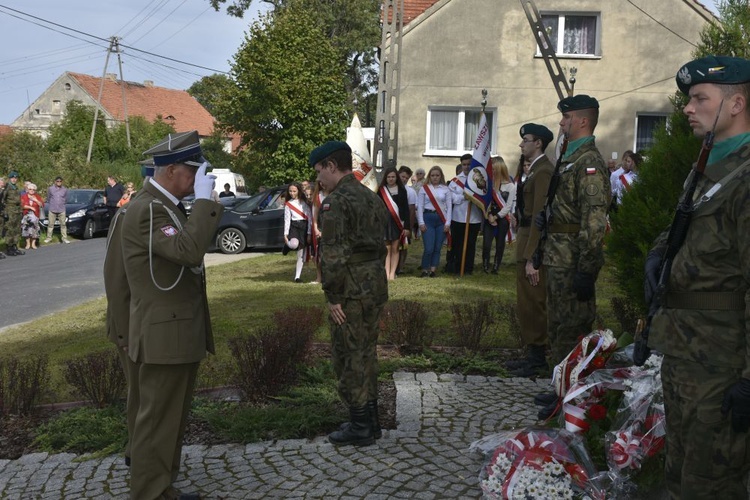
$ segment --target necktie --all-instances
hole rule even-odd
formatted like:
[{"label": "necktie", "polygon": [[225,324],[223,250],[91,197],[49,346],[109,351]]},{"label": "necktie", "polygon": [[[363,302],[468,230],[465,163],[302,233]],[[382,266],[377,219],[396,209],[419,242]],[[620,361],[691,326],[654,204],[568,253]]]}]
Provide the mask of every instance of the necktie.
[{"label": "necktie", "polygon": [[185,206],[181,203],[183,202],[178,202],[177,207],[183,214],[186,218],[188,216],[187,213]]}]

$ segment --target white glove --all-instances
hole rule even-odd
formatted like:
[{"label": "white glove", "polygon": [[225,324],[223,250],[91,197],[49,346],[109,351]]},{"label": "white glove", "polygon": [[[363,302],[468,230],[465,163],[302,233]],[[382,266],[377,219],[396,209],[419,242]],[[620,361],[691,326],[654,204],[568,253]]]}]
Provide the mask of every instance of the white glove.
[{"label": "white glove", "polygon": [[194,189],[195,199],[211,199],[211,194],[214,188],[216,176],[214,175],[207,175],[206,172],[208,166],[208,162],[204,162],[198,169],[195,176],[194,185]]}]

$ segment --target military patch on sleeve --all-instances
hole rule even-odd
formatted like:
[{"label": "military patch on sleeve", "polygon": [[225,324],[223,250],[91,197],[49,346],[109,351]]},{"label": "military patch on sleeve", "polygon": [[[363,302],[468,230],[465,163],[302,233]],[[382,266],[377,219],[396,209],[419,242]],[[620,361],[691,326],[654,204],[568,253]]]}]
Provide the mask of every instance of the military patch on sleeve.
[{"label": "military patch on sleeve", "polygon": [[168,225],[161,228],[161,231],[168,237],[176,236],[178,233],[177,229],[173,226],[172,225]]},{"label": "military patch on sleeve", "polygon": [[331,208],[330,203],[323,203],[321,207],[321,211],[329,211]]},{"label": "military patch on sleeve", "polygon": [[595,167],[587,167],[586,170],[586,174],[588,175],[592,175],[596,174],[596,170],[597,171]]},{"label": "military patch on sleeve", "polygon": [[588,196],[596,196],[599,192],[599,188],[598,186],[593,184],[590,184],[586,186],[585,191]]}]

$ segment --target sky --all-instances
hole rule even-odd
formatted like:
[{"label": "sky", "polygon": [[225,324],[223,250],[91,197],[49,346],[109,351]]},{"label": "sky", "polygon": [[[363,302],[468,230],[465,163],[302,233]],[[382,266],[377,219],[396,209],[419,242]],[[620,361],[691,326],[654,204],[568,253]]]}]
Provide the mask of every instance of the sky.
[{"label": "sky", "polygon": [[[151,80],[158,86],[176,89],[186,89],[201,77],[229,69],[229,62],[238,49],[251,22],[258,18],[258,8],[266,10],[260,0],[253,0],[253,6],[242,20],[212,9],[208,0],[33,0],[0,0],[0,124],[10,124],[47,88],[66,70],[100,77],[103,73],[109,37],[118,36],[121,44],[182,62],[167,60],[126,48],[121,52],[124,80],[140,82]],[[117,59],[112,54],[108,66],[107,73],[118,73]],[[701,0],[704,4],[715,12],[714,0]],[[203,67],[189,66],[183,62]]]},{"label": "sky", "polygon": [[[47,88],[66,70],[99,77],[103,74],[109,37],[121,37],[120,43],[140,50],[203,67],[195,67],[124,48],[121,55],[124,80],[140,82],[151,80],[158,86],[184,90],[202,77],[220,71],[229,71],[229,62],[244,40],[245,32],[258,15],[258,7],[265,10],[259,0],[253,0],[253,7],[242,20],[228,15],[224,10],[216,12],[206,0],[19,0],[0,0],[0,124],[10,124]],[[119,73],[116,56],[111,54],[106,73]]]}]

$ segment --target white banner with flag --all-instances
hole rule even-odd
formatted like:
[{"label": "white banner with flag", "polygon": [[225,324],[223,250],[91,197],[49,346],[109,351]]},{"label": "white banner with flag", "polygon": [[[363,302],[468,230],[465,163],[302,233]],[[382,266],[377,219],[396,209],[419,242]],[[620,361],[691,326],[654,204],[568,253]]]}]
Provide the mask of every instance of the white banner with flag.
[{"label": "white banner with flag", "polygon": [[493,188],[493,174],[491,158],[491,146],[490,133],[485,114],[482,112],[474,147],[472,160],[464,189],[464,193],[467,199],[481,208],[486,218],[490,206],[493,201],[501,208],[505,207],[505,202]]}]

